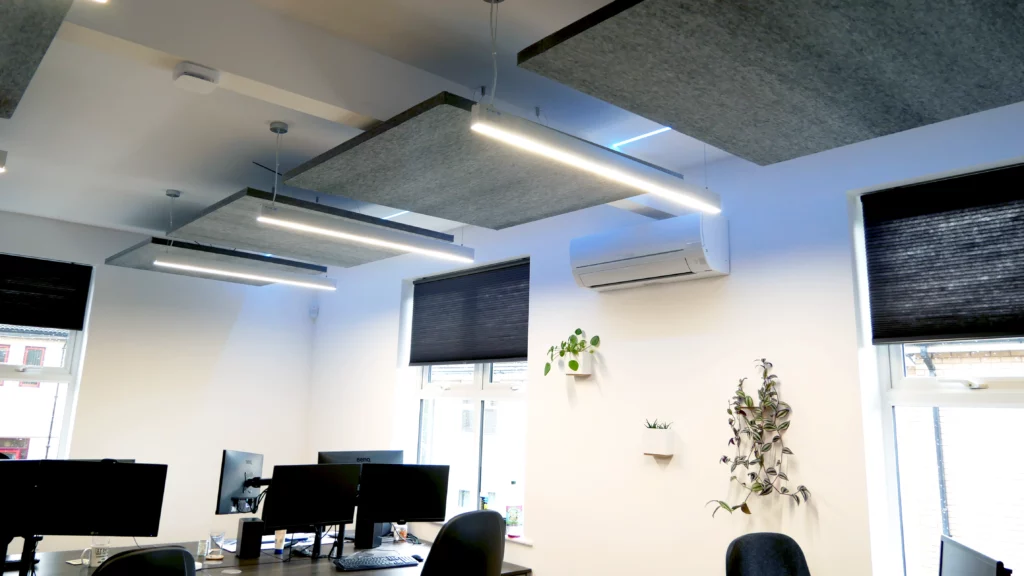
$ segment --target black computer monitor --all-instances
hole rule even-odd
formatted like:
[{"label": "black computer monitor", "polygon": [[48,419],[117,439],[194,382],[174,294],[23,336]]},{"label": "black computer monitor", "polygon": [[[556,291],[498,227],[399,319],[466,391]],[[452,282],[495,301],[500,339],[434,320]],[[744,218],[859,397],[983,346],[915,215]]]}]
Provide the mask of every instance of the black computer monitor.
[{"label": "black computer monitor", "polygon": [[323,526],[339,525],[339,539],[345,525],[354,521],[360,466],[339,464],[275,466],[272,484],[268,490],[262,518],[267,528],[273,530],[284,529],[296,532],[314,532],[314,541],[310,555],[314,561],[319,560]]},{"label": "black computer monitor", "polygon": [[373,548],[380,544],[380,536],[371,529],[374,522],[440,522],[445,521],[449,473],[449,465],[409,465],[367,464],[362,466],[360,481],[358,521],[356,527],[356,548]]},{"label": "black computer monitor", "polygon": [[0,493],[10,495],[2,511],[4,529],[17,536],[30,535],[50,535],[81,536],[87,535],[156,537],[159,528],[167,470],[167,465],[119,463],[115,461],[11,460],[0,463]]},{"label": "black computer monitor", "polygon": [[220,515],[229,514],[247,514],[259,512],[257,501],[260,491],[260,486],[268,484],[262,477],[263,455],[254,453],[229,450],[223,451],[217,502],[216,514]]},{"label": "black computer monitor", "polygon": [[1003,563],[982,554],[946,536],[942,536],[940,552],[940,576],[1010,576],[1012,571],[1004,567]]},{"label": "black computer monitor", "polygon": [[263,512],[263,521],[272,529],[286,529],[298,527],[348,524],[353,522],[357,490],[359,483],[359,466],[336,464],[274,466],[272,486],[268,489]]},{"label": "black computer monitor", "polygon": [[0,511],[0,551],[5,551],[15,536],[27,537],[22,560],[30,565],[34,560],[34,535],[154,537],[158,535],[167,473],[167,465],[123,463],[109,460],[97,462],[56,460],[6,460],[0,463],[0,494],[11,495]]},{"label": "black computer monitor", "polygon": [[401,450],[378,450],[374,451],[342,451],[318,452],[318,463],[323,464],[404,464],[404,452]]}]

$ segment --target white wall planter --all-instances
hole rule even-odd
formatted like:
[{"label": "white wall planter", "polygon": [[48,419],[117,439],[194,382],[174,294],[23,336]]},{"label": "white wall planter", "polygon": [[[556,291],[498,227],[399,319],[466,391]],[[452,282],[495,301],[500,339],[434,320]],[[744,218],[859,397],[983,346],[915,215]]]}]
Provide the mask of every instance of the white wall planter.
[{"label": "white wall planter", "polygon": [[[564,371],[566,375],[582,376],[589,376],[593,374],[593,354],[588,351],[585,351],[578,356],[567,355],[563,359]],[[580,363],[578,370],[572,370],[569,365],[570,360],[576,360]]]},{"label": "white wall planter", "polygon": [[644,454],[655,456],[672,456],[674,453],[674,432],[670,429],[656,429],[644,428],[642,438],[642,446]]}]

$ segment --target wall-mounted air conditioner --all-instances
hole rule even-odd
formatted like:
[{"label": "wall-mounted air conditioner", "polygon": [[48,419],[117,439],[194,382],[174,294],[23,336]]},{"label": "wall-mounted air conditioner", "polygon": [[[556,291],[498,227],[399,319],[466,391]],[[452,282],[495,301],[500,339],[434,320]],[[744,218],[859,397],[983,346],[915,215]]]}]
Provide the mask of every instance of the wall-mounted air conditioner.
[{"label": "wall-mounted air conditioner", "polygon": [[580,286],[600,291],[629,288],[648,284],[692,280],[728,274],[730,270],[727,220],[719,215],[692,214],[601,233],[572,240],[570,246],[570,261],[575,279]]}]

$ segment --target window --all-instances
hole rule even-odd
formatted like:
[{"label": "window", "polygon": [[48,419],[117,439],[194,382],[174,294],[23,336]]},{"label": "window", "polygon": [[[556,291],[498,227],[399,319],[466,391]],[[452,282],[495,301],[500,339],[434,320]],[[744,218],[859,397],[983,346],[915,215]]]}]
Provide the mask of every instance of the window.
[{"label": "window", "polygon": [[448,518],[463,512],[480,509],[482,495],[488,498],[487,508],[506,514],[507,506],[524,506],[523,496],[526,438],[526,362],[426,366],[422,368],[418,462],[422,464],[445,464],[450,466]]},{"label": "window", "polygon": [[69,423],[70,383],[74,382],[73,359],[78,352],[79,332],[67,330],[0,324],[0,383],[4,384],[0,389],[0,451],[10,457],[35,459],[54,458],[62,456]]},{"label": "window", "polygon": [[891,376],[884,389],[888,407],[892,409],[898,490],[906,576],[934,575],[938,572],[939,534],[945,534],[1015,569],[1024,568],[1024,499],[1024,460],[1018,457],[1014,444],[1019,422],[1024,418],[1024,338],[903,344],[880,347]]},{"label": "window", "polygon": [[43,361],[45,357],[46,349],[42,347],[26,347],[25,351],[23,364],[26,366],[43,366]]}]

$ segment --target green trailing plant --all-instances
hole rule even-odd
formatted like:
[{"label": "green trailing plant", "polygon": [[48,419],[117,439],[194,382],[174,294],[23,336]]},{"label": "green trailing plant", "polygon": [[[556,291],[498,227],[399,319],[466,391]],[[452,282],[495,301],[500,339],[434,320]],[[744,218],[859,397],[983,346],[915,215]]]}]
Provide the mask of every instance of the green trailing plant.
[{"label": "green trailing plant", "polygon": [[559,359],[568,357],[567,363],[570,370],[574,371],[578,371],[580,366],[578,358],[581,354],[588,353],[593,354],[600,345],[600,336],[594,336],[588,340],[582,330],[578,328],[566,340],[562,341],[558,347],[552,345],[548,351],[549,361],[545,366],[544,373],[545,377],[550,371],[552,367],[552,363],[556,361],[556,355]]},{"label": "green trailing plant", "polygon": [[[729,466],[733,475],[730,480],[740,486],[746,494],[740,504],[731,504],[723,500],[710,500],[707,505],[714,504],[713,517],[720,509],[731,513],[738,510],[746,514],[752,514],[748,502],[752,495],[767,496],[778,494],[792,499],[798,504],[810,500],[810,491],[802,484],[792,491],[788,488],[789,479],[786,473],[786,459],[794,453],[785,445],[784,434],[790,428],[791,406],[782,401],[779,389],[780,381],[772,371],[773,365],[765,359],[761,359],[756,363],[761,372],[761,385],[757,392],[757,398],[747,395],[744,390],[745,378],[741,379],[727,411],[729,424],[732,434],[728,444],[735,447],[734,457],[722,456],[720,462]],[[741,467],[743,474],[734,475]]]},{"label": "green trailing plant", "polygon": [[649,429],[654,429],[667,430],[671,428],[672,423],[659,422],[656,418],[652,423],[650,420],[645,420],[645,427]]}]

